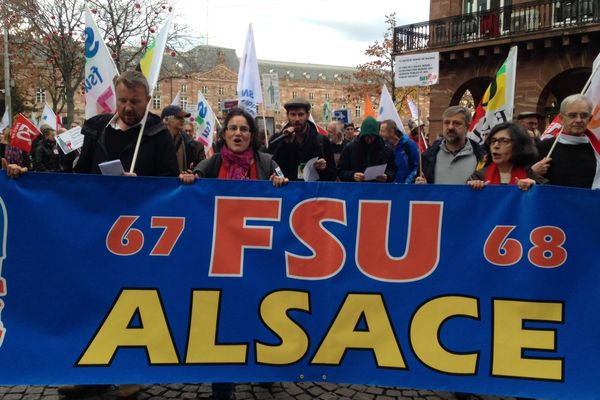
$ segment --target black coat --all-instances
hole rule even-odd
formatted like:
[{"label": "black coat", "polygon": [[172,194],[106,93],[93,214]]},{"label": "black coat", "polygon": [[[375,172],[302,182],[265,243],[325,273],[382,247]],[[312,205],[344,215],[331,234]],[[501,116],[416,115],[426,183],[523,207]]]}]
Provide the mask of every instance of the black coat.
[{"label": "black coat", "polygon": [[[170,134],[159,117],[153,114],[149,114],[141,141],[134,172],[141,176],[179,176],[179,171],[173,141]],[[106,114],[93,117],[85,122],[82,128],[82,133],[84,137],[84,142],[79,160],[73,170],[78,173],[86,173],[101,174],[98,164],[111,160],[109,154],[114,153],[113,149],[107,149],[106,140],[106,132],[110,130],[115,131],[108,123],[114,115]],[[136,141],[132,140],[120,152],[114,159],[120,159],[125,171],[129,171],[132,162]],[[127,134],[137,138],[141,125],[128,129]]]},{"label": "black coat", "polygon": [[[316,157],[325,159],[326,163],[326,169],[318,172],[321,181],[334,181],[336,178],[336,168],[333,153],[329,139],[325,136],[318,133],[315,125],[309,121],[307,123],[309,127],[309,131],[304,143],[301,146],[293,142],[288,144],[285,139],[281,140],[276,140],[283,134],[278,133],[273,136],[268,147],[268,151],[272,154],[275,161],[280,167],[285,177],[291,180],[298,180],[298,168],[300,164],[305,163],[311,159]],[[282,130],[289,126],[288,123]]]},{"label": "black coat", "polygon": [[380,136],[376,136],[374,141],[371,145],[367,145],[364,141],[365,136],[361,136],[346,145],[342,152],[338,167],[338,176],[341,181],[345,181],[354,182],[354,173],[359,172],[364,172],[367,167],[385,164],[387,164],[385,173],[388,177],[387,182],[393,182],[397,171],[394,152],[388,147]]}]

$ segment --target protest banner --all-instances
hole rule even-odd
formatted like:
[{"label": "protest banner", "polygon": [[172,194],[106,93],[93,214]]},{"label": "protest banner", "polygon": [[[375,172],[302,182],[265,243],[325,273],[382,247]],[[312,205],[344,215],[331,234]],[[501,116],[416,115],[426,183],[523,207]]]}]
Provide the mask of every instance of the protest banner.
[{"label": "protest banner", "polygon": [[[595,251],[600,230],[600,219],[587,211],[597,207],[600,191],[538,186],[525,193],[509,185],[489,186],[477,192],[464,185],[398,185],[293,182],[278,190],[269,182],[201,180],[187,187],[174,178],[139,178],[30,173],[14,181],[0,175],[1,268],[0,273],[0,384],[91,383],[323,381],[382,385],[556,399],[598,399],[595,368],[600,322],[591,314],[590,305],[599,301]],[[31,231],[48,240],[36,241],[36,251],[31,251]]]},{"label": "protest banner", "polygon": [[64,154],[68,154],[82,147],[83,146],[84,138],[83,134],[81,134],[81,126],[77,126],[72,128],[61,134],[56,137],[57,142]]}]

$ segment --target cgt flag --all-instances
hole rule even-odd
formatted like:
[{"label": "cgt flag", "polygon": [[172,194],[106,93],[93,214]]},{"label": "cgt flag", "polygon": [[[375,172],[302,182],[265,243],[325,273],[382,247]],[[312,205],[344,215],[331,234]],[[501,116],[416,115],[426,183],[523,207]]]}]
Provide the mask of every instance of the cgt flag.
[{"label": "cgt flag", "polygon": [[514,97],[516,77],[517,51],[519,47],[513,46],[510,50],[507,58],[497,72],[495,77],[488,87],[479,105],[478,105],[470,127],[468,137],[479,143],[483,143],[488,133],[495,125],[512,120],[512,116],[514,107]]},{"label": "cgt flag", "polygon": [[10,134],[10,145],[18,148],[26,152],[31,152],[31,148],[33,140],[41,133],[34,124],[21,114],[19,114],[15,120]]},{"label": "cgt flag", "polygon": [[113,78],[119,74],[113,60],[102,38],[102,36],[90,11],[86,3],[85,10],[85,42],[84,46],[85,62],[85,78],[84,82],[85,94],[85,118],[88,119],[98,114],[113,113],[116,111],[116,102],[115,91],[113,83]]},{"label": "cgt flag", "polygon": [[259,71],[255,48],[252,24],[249,24],[249,27],[243,54],[240,62],[238,75],[237,90],[239,98],[239,107],[247,111],[255,118],[257,114],[257,105],[263,102]]}]

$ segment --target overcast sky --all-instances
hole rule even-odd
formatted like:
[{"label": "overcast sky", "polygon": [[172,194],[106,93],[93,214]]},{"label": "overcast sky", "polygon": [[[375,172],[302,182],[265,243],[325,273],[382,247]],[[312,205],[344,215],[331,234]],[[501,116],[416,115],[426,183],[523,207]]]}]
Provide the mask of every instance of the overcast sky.
[{"label": "overcast sky", "polygon": [[259,59],[305,63],[347,66],[353,67],[369,60],[364,53],[368,46],[377,40],[381,41],[386,30],[385,15],[396,12],[397,26],[429,20],[429,0],[360,0],[303,0],[299,1],[287,0],[179,0],[176,6],[178,15],[184,15],[182,22],[191,26],[197,35],[206,37],[209,45],[232,48],[236,51],[239,58],[242,54],[249,23],[253,26],[257,56]]}]

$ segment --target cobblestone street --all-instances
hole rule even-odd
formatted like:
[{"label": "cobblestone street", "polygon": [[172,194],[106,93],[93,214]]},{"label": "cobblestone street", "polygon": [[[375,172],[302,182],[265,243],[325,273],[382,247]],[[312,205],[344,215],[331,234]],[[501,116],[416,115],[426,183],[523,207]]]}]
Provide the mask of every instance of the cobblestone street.
[{"label": "cobblestone street", "polygon": [[[332,400],[456,400],[454,393],[386,387],[351,384],[338,384],[323,382],[275,383],[267,387],[257,384],[241,383],[236,385],[235,400],[310,400],[315,399]],[[190,400],[211,398],[211,384],[175,384],[155,385],[143,385],[141,391],[132,399],[143,400],[183,399]],[[0,386],[0,400],[57,400],[61,398],[58,394],[56,386]],[[85,398],[91,400],[112,400],[116,398],[110,391],[106,393]],[[473,400],[511,400],[514,398],[508,397],[485,396],[471,396]]]}]

